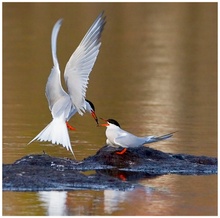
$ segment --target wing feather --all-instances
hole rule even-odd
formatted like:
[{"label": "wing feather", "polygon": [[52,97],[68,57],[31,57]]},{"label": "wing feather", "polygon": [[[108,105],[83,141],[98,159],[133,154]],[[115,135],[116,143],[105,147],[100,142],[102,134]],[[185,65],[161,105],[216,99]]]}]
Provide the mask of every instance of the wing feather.
[{"label": "wing feather", "polygon": [[136,147],[140,146],[144,144],[145,140],[132,134],[128,133],[129,134],[118,136],[120,137],[115,138],[115,143],[121,146],[126,148],[129,147]]},{"label": "wing feather", "polygon": [[62,19],[59,19],[54,26],[52,31],[51,40],[51,47],[53,63],[54,65],[49,76],[47,81],[45,93],[47,98],[50,110],[52,110],[52,109],[54,105],[58,100],[64,96],[68,96],[68,95],[63,89],[61,83],[60,77],[60,73],[59,64],[57,58],[56,51],[57,37],[62,23]]},{"label": "wing feather", "polygon": [[172,137],[175,132],[170,133],[165,135],[159,136],[158,137],[156,136],[138,137],[132,134],[125,131],[124,132],[124,133],[114,139],[114,143],[120,146],[125,147],[138,147],[142,145],[156,142],[164,140],[169,138]]},{"label": "wing feather", "polygon": [[105,24],[105,17],[103,17],[103,13],[101,13],[94,22],[88,31],[75,51],[70,58],[65,68],[64,76],[68,91],[71,98],[73,105],[77,108],[78,113],[82,115],[85,110],[85,97],[89,79],[89,75],[91,72],[95,62],[98,55],[101,44],[100,38]]}]

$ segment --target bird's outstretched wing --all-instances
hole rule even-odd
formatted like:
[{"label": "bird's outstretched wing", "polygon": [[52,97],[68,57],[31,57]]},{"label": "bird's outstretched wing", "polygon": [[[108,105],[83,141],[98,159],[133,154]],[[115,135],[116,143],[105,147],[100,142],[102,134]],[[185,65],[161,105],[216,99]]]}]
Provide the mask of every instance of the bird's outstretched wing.
[{"label": "bird's outstretched wing", "polygon": [[51,46],[53,63],[54,65],[49,76],[47,81],[45,93],[47,98],[50,110],[52,110],[53,107],[56,102],[63,96],[68,97],[68,95],[63,89],[61,84],[60,73],[59,64],[57,59],[56,50],[57,39],[58,33],[60,29],[62,23],[62,19],[59,19],[54,26],[52,31],[51,40]]},{"label": "bird's outstretched wing", "polygon": [[77,108],[78,113],[82,115],[85,110],[85,101],[86,91],[88,83],[89,77],[90,72],[91,72],[95,62],[98,55],[101,43],[100,39],[105,23],[105,17],[103,17],[103,13],[101,13],[94,22],[88,31],[75,51],[70,58],[65,68],[64,76],[68,91],[73,104]]}]

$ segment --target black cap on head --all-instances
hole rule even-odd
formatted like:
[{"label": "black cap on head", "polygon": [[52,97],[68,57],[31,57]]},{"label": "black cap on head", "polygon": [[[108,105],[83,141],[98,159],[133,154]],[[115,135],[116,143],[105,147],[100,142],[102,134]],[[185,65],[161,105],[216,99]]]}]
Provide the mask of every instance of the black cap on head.
[{"label": "black cap on head", "polygon": [[116,120],[112,119],[109,119],[106,121],[119,127],[120,127],[120,125]]},{"label": "black cap on head", "polygon": [[93,111],[95,111],[95,107],[93,103],[87,99],[85,99],[90,105]]}]

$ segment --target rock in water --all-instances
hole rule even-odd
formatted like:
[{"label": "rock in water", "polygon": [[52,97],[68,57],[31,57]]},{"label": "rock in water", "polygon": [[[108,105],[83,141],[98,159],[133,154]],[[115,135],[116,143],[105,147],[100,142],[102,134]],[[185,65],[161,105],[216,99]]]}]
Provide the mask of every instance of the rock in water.
[{"label": "rock in water", "polygon": [[[167,174],[203,175],[212,174],[217,174],[217,158],[202,156],[196,156],[184,154],[176,154],[166,153],[147,147],[143,147],[136,149],[130,148],[122,155],[115,153],[121,149],[105,146],[94,155],[87,158],[80,162],[70,159],[53,157],[46,154],[38,155],[28,155],[16,161],[12,164],[3,164],[3,190],[18,191],[63,190],[86,189],[94,189],[101,190],[108,189],[123,190],[132,189],[139,185],[131,183],[133,180],[142,178],[151,177]],[[95,172],[90,175],[84,175],[81,171],[89,171],[94,170]]]}]

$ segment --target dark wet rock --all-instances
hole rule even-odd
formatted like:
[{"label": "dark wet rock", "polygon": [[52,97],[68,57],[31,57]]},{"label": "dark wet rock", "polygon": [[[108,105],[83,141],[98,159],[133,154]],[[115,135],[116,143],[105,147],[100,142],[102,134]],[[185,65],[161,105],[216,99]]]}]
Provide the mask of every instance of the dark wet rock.
[{"label": "dark wet rock", "polygon": [[77,170],[73,170],[77,167],[78,163],[73,160],[62,158],[51,157],[51,156],[44,154],[40,155],[30,155],[26,156],[12,164],[3,165],[3,190],[18,191],[28,191],[57,190],[61,191],[62,190],[90,189],[94,189],[102,190],[106,189],[123,190],[132,189],[136,186],[128,182],[124,182],[116,178],[106,175],[94,174],[87,176]]},{"label": "dark wet rock", "polygon": [[[95,189],[107,189],[124,190],[136,188],[137,184],[131,182],[143,178],[153,178],[165,174],[205,175],[210,174],[217,174],[217,158],[202,156],[196,156],[184,154],[174,154],[166,153],[147,147],[143,147],[136,149],[128,149],[122,156],[115,153],[121,150],[106,146],[105,146],[94,155],[87,158],[79,162],[74,160],[63,158],[52,157],[46,154],[38,155],[29,155],[24,157],[12,164],[3,165],[3,190],[26,191],[53,190]],[[89,171],[94,170],[94,173],[90,175],[84,175],[82,171]]]},{"label": "dark wet rock", "polygon": [[147,147],[143,147],[136,149],[128,149],[122,156],[115,153],[121,150],[106,146],[98,151],[96,155],[89,157],[84,160],[84,165],[86,162],[88,166],[90,162],[91,163],[97,163],[97,165],[104,165],[118,168],[122,171],[138,172],[142,172],[146,173],[150,175],[158,175],[171,173],[180,174],[198,174],[196,175],[205,174],[217,174],[217,158],[202,156],[196,156],[184,154],[175,154],[167,153]]}]

